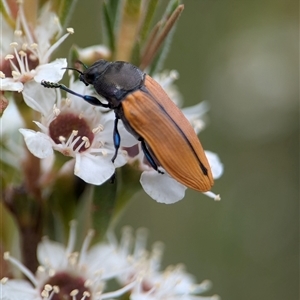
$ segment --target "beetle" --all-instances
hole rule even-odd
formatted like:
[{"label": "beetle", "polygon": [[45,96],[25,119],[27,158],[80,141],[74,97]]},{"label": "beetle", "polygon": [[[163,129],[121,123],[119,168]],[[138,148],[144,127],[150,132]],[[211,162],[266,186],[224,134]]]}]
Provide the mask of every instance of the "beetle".
[{"label": "beetle", "polygon": [[118,121],[121,119],[126,129],[141,142],[141,146],[146,158],[153,169],[162,174],[161,167],[173,178],[184,185],[195,190],[203,192],[210,190],[213,184],[212,172],[202,146],[192,126],[181,111],[168,96],[161,86],[151,77],[137,67],[127,62],[121,61],[111,62],[101,59],[85,69],[83,72],[74,68],[68,68],[76,71],[80,74],[79,79],[86,85],[92,85],[97,93],[106,99],[108,103],[103,103],[96,97],[89,95],[81,95],[61,84],[44,81],[40,83],[46,88],[59,88],[79,97],[93,105],[105,107],[114,110],[115,116],[113,139],[115,151],[112,162],[116,159],[121,140],[118,130]]}]

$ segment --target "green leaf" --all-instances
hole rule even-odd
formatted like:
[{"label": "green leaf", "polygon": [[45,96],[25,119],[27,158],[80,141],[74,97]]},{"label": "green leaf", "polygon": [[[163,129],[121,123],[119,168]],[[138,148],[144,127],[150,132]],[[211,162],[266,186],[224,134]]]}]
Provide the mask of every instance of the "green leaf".
[{"label": "green leaf", "polygon": [[168,17],[174,12],[181,3],[181,1],[179,0],[171,0],[168,4],[167,9],[166,7],[165,15]]},{"label": "green leaf", "polygon": [[17,228],[15,222],[11,213],[5,206],[3,202],[4,201],[0,201],[0,229],[1,227],[0,234],[0,247],[2,247],[7,250],[4,251],[12,250],[15,240],[18,236],[16,233],[17,232]]},{"label": "green leaf", "polygon": [[54,3],[54,8],[58,15],[62,28],[66,28],[69,21],[72,16],[77,0],[56,0]]},{"label": "green leaf", "polygon": [[[176,23],[178,22],[175,22],[168,34],[157,55],[153,61],[153,62],[150,69],[150,74],[153,74],[158,72],[161,71],[164,62],[167,56],[176,28]],[[165,11],[163,19],[165,19],[166,22],[168,19],[178,7],[180,5],[181,1],[177,0],[171,0],[168,5]]]},{"label": "green leaf", "polygon": [[117,190],[117,186],[116,182],[112,183],[110,180],[98,186],[92,185],[88,185],[82,196],[80,200],[80,204],[77,208],[77,219],[80,224],[80,233],[82,240],[86,234],[87,230],[91,228],[95,230],[95,235],[93,239],[93,243],[102,241],[105,235],[110,224],[116,201]]},{"label": "green leaf", "polygon": [[132,50],[130,62],[134,65],[139,66],[140,62],[140,53],[141,49],[139,41],[138,40],[135,44],[133,49]]},{"label": "green leaf", "polygon": [[[51,188],[52,192],[46,202],[47,207],[45,211],[46,215],[45,220],[47,224],[46,227],[49,231],[45,233],[51,238],[59,241],[65,243],[67,238],[69,234],[69,222],[77,217],[76,214],[76,209],[79,204],[81,196],[85,190],[86,186],[86,183],[78,177],[73,174],[73,172],[64,172],[57,175],[56,180]],[[56,156],[61,159],[66,158],[61,155],[57,154]]]},{"label": "green leaf", "polygon": [[91,208],[91,214],[92,226],[96,231],[95,239],[93,241],[97,242],[103,240],[104,237],[111,221],[115,206],[116,202],[118,182],[117,178],[113,184],[110,180],[99,186],[94,186],[93,200],[93,204]]},{"label": "green leaf", "polygon": [[160,49],[157,54],[154,58],[150,67],[149,74],[152,75],[161,71],[163,67],[163,65],[169,51],[174,34],[176,29],[176,24],[169,32]]},{"label": "green leaf", "polygon": [[148,4],[145,8],[144,14],[145,12],[145,14],[143,22],[141,25],[140,35],[140,42],[142,45],[145,41],[149,33],[150,28],[156,9],[158,2],[158,0],[150,0]]},{"label": "green leaf", "polygon": [[165,59],[171,43],[178,19],[180,15],[184,8],[184,5],[175,6],[180,2],[176,0],[170,2],[166,10],[164,17],[161,22],[161,28],[155,38],[152,44],[150,47],[148,57],[146,52],[146,60],[144,57],[142,64],[146,66],[151,64],[150,73],[151,74],[158,71],[162,66]]},{"label": "green leaf", "polygon": [[[1,0],[0,3],[0,14],[3,16],[0,18],[4,18],[5,21],[13,28],[15,28],[15,21],[11,17],[9,12],[5,9],[8,6],[4,5],[3,0]],[[2,19],[1,22],[3,21]]]},{"label": "green leaf", "polygon": [[135,194],[141,190],[140,179],[141,172],[136,170],[132,166],[126,165],[119,169],[117,175],[118,184],[117,199],[112,220],[111,225],[112,229],[116,225],[119,219],[124,212],[126,207]]},{"label": "green leaf", "polygon": [[138,32],[140,23],[141,13],[141,0],[125,0],[122,9],[119,19],[121,21],[118,27],[117,35],[116,50],[116,59],[123,61],[130,61],[132,54],[133,49],[135,44],[138,39]]},{"label": "green leaf", "polygon": [[118,19],[120,12],[120,8],[123,0],[109,0],[104,2],[106,3],[111,16],[112,24],[116,25],[118,21],[117,19]]},{"label": "green leaf", "polygon": [[102,10],[103,14],[102,18],[103,22],[103,31],[104,41],[108,46],[111,51],[113,57],[114,57],[115,51],[115,45],[114,26],[114,18],[112,13],[111,13],[109,8],[106,2],[103,3],[103,8]]},{"label": "green leaf", "polygon": [[79,56],[78,47],[76,45],[72,45],[70,48],[68,56],[68,65],[72,67],[74,66],[74,62],[75,63],[79,60]]}]

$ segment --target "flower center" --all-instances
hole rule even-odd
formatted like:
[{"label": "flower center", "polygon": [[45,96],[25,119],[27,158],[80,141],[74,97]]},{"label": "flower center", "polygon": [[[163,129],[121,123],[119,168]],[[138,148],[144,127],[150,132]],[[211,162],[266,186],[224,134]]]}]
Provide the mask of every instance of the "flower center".
[{"label": "flower center", "polygon": [[[94,138],[94,134],[85,119],[79,117],[78,115],[70,113],[60,113],[51,123],[49,127],[49,132],[50,136],[56,144],[61,144],[63,140],[67,140],[72,134],[74,137],[74,131],[78,132],[77,133],[72,141],[68,141],[67,143],[72,145],[73,150],[78,150],[76,151],[82,152],[89,148]],[[74,143],[75,139],[77,141]]]},{"label": "flower center", "polygon": [[[14,54],[8,54],[5,58],[1,58],[0,64],[0,68],[3,73],[4,73],[6,77],[13,77],[13,72],[16,72],[22,74],[30,73],[30,70],[34,70],[39,64],[39,62],[37,58],[27,49],[18,51],[17,49],[14,49]],[[15,43],[15,47],[17,47],[17,44]]]},{"label": "flower center", "polygon": [[[73,300],[75,295],[75,299],[84,299],[86,300],[91,299],[89,290],[85,287],[84,283],[85,281],[83,278],[72,275],[65,272],[60,272],[51,277],[47,283],[51,286],[56,286],[60,289],[58,293],[54,293],[53,297],[50,299],[55,300]],[[85,296],[85,298],[82,297]]]}]

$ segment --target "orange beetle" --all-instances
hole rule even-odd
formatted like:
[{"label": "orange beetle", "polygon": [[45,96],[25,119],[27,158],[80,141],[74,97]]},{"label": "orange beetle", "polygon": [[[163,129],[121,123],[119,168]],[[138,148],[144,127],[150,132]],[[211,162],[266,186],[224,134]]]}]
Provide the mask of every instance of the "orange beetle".
[{"label": "orange beetle", "polygon": [[121,140],[118,130],[118,119],[122,120],[126,129],[140,141],[144,153],[151,166],[160,173],[164,174],[159,168],[160,166],[177,181],[192,189],[203,192],[210,190],[213,184],[213,178],[209,164],[197,135],[189,122],[178,107],[169,98],[164,90],[155,80],[132,64],[122,61],[110,62],[103,60],[99,60],[82,72],[76,69],[70,68],[80,73],[80,80],[87,85],[93,85],[97,93],[106,99],[109,103],[103,103],[94,96],[78,94],[61,84],[42,81],[42,86],[50,88],[60,88],[83,99],[91,104],[109,108],[114,110],[116,116],[113,136],[115,148],[115,153],[112,159],[113,163],[117,155]]}]

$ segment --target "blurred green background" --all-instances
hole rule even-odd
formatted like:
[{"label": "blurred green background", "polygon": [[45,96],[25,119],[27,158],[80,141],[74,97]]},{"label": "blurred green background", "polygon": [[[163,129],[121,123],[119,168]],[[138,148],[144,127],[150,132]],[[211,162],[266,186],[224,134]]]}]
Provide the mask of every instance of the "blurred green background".
[{"label": "blurred green background", "polygon": [[[185,9],[179,21],[170,52],[164,68],[178,70],[181,76],[177,83],[187,106],[206,100],[211,104],[208,127],[200,136],[203,145],[207,149],[218,153],[225,166],[224,176],[216,181],[213,191],[222,195],[222,202],[214,202],[202,194],[189,190],[184,200],[174,205],[157,204],[142,191],[136,195],[122,218],[119,227],[129,224],[135,228],[146,227],[150,230],[150,243],[159,239],[166,244],[164,267],[170,264],[185,263],[189,272],[195,275],[198,282],[209,278],[214,284],[208,295],[219,294],[223,300],[273,299],[299,299],[299,253],[298,249],[299,211],[299,108],[298,19],[299,1],[256,0],[252,1],[188,0],[184,1]],[[101,43],[101,17],[99,0],[79,1],[69,26],[75,27],[75,33],[64,47],[65,52],[72,42],[84,47]],[[167,1],[160,1],[163,8]]]}]

